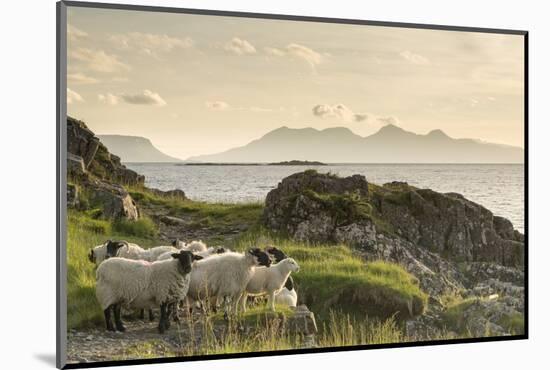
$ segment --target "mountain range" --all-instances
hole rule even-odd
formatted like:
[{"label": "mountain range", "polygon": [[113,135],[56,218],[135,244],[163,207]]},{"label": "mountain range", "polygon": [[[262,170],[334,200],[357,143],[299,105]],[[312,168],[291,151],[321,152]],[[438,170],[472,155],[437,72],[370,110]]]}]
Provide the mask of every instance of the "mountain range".
[{"label": "mountain range", "polygon": [[474,139],[453,139],[441,130],[434,130],[424,135],[407,131],[393,124],[388,124],[370,136],[362,137],[343,127],[337,127],[320,130],[309,128],[294,129],[282,126],[245,145],[214,154],[189,157],[186,162],[240,162],[244,163],[255,162],[271,162],[297,160],[319,161],[331,163],[524,163],[524,150],[519,147],[489,143]]},{"label": "mountain range", "polygon": [[165,154],[155,147],[149,139],[143,137],[120,135],[97,135],[100,140],[108,149],[112,153],[120,157],[122,162],[182,162],[182,160]]}]

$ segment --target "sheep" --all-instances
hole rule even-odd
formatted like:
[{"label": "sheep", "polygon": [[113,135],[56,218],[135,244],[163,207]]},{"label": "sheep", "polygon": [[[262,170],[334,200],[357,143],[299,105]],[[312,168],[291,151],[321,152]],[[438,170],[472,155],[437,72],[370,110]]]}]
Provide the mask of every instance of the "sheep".
[{"label": "sheep", "polygon": [[180,250],[171,246],[160,246],[147,249],[142,248],[136,244],[123,241],[114,241],[108,240],[103,244],[92,248],[88,256],[89,260],[97,265],[101,264],[105,260],[112,257],[119,257],[136,260],[142,260],[152,262],[156,260],[161,255],[167,252],[176,253]]},{"label": "sheep", "polygon": [[[229,250],[229,249],[222,247],[210,247],[205,250],[206,251],[198,252],[193,252],[193,253],[202,257],[205,258],[209,257],[216,254],[222,254]],[[163,260],[170,259],[171,257],[171,250],[160,255],[157,259],[158,260]]]},{"label": "sheep", "polygon": [[179,239],[175,239],[172,243],[172,246],[178,249],[183,250],[188,250],[195,253],[196,252],[203,252],[207,250],[207,247],[201,240],[197,241],[192,241],[191,243],[187,244]]},{"label": "sheep", "polygon": [[246,306],[247,296],[259,296],[267,294],[268,298],[267,304],[272,311],[275,311],[275,295],[281,291],[291,272],[299,272],[299,266],[293,258],[285,258],[279,262],[268,267],[262,267],[256,268],[241,297],[242,311],[246,312]]},{"label": "sheep", "polygon": [[243,254],[234,252],[230,252],[214,255],[197,263],[191,274],[188,295],[188,300],[193,301],[203,301],[212,297],[214,303],[223,302],[224,306],[225,317],[228,317],[231,312],[237,313],[239,300],[245,290],[247,285],[257,266],[270,266],[271,261],[267,253],[263,252],[258,248],[254,248]]},{"label": "sheep", "polygon": [[[170,326],[170,311],[174,304],[185,297],[189,287],[190,275],[194,261],[198,261],[203,258],[188,251],[182,251],[172,254],[173,259],[151,262],[134,260],[117,257],[110,258],[101,263],[96,272],[96,296],[104,313],[107,331],[125,331],[120,315],[121,307],[144,309],[149,309],[154,306],[160,306],[161,312],[158,329],[161,334]],[[113,326],[111,319],[111,312],[114,313],[115,326]]]},{"label": "sheep", "polygon": [[[297,307],[297,293],[294,284],[292,276],[289,276],[286,281],[284,286],[279,293],[276,294],[275,299],[275,303],[278,304],[291,307]],[[283,251],[275,247],[270,247],[265,251],[269,254],[274,257],[275,262],[277,263],[288,257]]]}]

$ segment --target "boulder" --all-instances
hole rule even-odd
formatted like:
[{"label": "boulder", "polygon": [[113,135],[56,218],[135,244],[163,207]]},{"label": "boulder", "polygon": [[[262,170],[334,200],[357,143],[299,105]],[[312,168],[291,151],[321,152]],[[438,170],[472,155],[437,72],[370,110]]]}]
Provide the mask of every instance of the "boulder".
[{"label": "boulder", "polygon": [[86,187],[89,193],[89,200],[92,205],[96,204],[101,206],[103,210],[103,216],[107,218],[116,219],[138,220],[140,216],[135,202],[126,190],[121,185],[109,183],[97,179],[93,179],[86,182]]}]

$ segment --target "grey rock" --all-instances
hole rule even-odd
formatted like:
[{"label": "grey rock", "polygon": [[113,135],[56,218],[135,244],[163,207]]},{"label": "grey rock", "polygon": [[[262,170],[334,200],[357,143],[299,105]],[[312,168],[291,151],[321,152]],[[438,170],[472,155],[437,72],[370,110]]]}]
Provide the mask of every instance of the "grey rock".
[{"label": "grey rock", "polygon": [[140,216],[139,211],[134,201],[127,191],[122,186],[105,182],[97,179],[92,179],[85,184],[90,193],[90,203],[101,205],[103,209],[103,216],[107,218],[118,219],[137,220]]}]

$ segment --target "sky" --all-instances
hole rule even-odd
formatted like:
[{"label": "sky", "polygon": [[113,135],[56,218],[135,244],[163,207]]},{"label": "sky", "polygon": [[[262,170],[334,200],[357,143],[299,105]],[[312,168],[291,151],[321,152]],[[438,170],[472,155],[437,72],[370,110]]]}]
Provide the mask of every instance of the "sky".
[{"label": "sky", "polygon": [[346,127],[362,137],[372,134],[388,123],[422,135],[437,128],[456,138],[473,138],[485,141],[523,147],[524,133],[523,36],[462,32],[228,17],[69,7],[68,14],[67,87],[68,114],[84,121],[97,134],[114,134],[142,136],[150,139],[156,147],[167,154],[183,159],[191,156],[215,153],[246,144],[281,126],[295,128],[312,127],[320,130],[331,127]]}]

